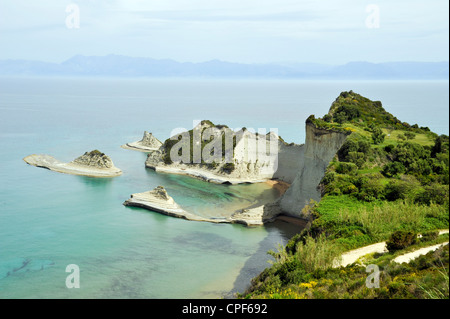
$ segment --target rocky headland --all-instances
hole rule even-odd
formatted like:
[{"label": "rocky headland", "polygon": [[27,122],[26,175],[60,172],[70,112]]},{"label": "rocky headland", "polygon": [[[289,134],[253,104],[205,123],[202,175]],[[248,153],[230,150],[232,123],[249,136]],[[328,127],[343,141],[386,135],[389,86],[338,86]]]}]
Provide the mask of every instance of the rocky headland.
[{"label": "rocky headland", "polygon": [[[281,215],[308,220],[311,216],[306,216],[302,209],[312,200],[320,201],[321,195],[318,187],[329,163],[343,144],[350,132],[324,128],[317,126],[314,121],[314,116],[310,116],[306,121],[306,139],[305,144],[287,144],[272,131],[262,138],[266,141],[260,142],[258,134],[247,131],[239,132],[231,132],[232,137],[238,135],[234,140],[232,151],[231,164],[184,163],[172,161],[170,157],[172,148],[182,139],[171,138],[165,141],[158,150],[149,153],[145,166],[159,172],[188,175],[210,182],[231,184],[269,182],[280,188],[280,197],[276,202],[258,207],[252,207],[235,213],[229,218],[221,222],[240,223],[248,225],[261,225],[272,220]],[[203,132],[207,129],[211,129],[218,136],[224,136],[232,130],[224,125],[215,125],[208,121],[202,121],[198,126],[188,132],[191,139],[196,132]],[[276,156],[257,156],[271,148],[276,147]],[[255,158],[250,158],[247,154],[257,154]],[[269,145],[275,141],[276,145]],[[190,159],[193,159],[191,150]]]},{"label": "rocky headland", "polygon": [[95,151],[87,152],[77,158],[71,162],[67,163],[62,162],[49,155],[41,154],[35,154],[27,156],[23,160],[30,165],[48,169],[57,172],[75,175],[79,175],[93,177],[113,177],[121,175],[123,173],[119,168],[115,167],[110,157],[97,150],[93,150]]},{"label": "rocky headland", "polygon": [[[209,121],[204,120],[193,129],[186,133],[186,149],[183,150],[183,140],[175,136],[168,139],[158,149],[149,153],[146,162],[146,167],[153,169],[158,172],[188,175],[210,182],[224,184],[258,183],[274,179],[289,183],[293,181],[296,172],[300,166],[298,159],[304,153],[304,145],[290,144],[285,143],[276,133],[270,132],[263,136],[245,129],[234,131],[225,125],[216,125]],[[219,155],[217,161],[205,161],[202,157],[200,161],[194,162],[195,152],[201,156],[207,154]],[[174,147],[178,151],[187,151],[185,160],[175,161],[172,157]],[[197,134],[201,144],[195,151],[196,143],[192,142]],[[208,140],[202,140],[207,133]]]}]

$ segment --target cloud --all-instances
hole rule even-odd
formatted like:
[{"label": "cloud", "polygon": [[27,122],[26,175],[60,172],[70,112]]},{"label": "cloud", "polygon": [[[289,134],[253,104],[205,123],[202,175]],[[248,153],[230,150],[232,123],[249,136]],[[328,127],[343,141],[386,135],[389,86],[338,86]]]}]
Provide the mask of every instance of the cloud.
[{"label": "cloud", "polygon": [[[171,58],[182,61],[202,61],[216,58],[238,62],[266,62],[283,60],[334,63],[344,63],[350,60],[365,60],[383,62],[379,59],[400,60],[406,56],[415,60],[445,60],[448,55],[448,2],[441,0],[418,1],[356,0],[323,0],[319,1],[281,0],[98,0],[42,0],[38,1],[20,0],[1,0],[0,5],[0,46],[5,49],[0,52],[0,58],[26,57],[43,57],[47,60],[63,60],[77,53],[103,55],[111,53],[160,58]],[[78,4],[80,11],[80,30],[68,30],[65,25],[66,6],[71,3]],[[380,29],[368,29],[364,23],[367,17],[366,6],[373,3],[380,7]],[[41,45],[36,47],[37,40]]]}]

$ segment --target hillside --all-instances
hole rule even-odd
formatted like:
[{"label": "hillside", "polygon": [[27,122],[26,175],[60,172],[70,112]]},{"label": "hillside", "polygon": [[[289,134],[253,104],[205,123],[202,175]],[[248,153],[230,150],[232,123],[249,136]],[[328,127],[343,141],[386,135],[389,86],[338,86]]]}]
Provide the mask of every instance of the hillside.
[{"label": "hillside", "polygon": [[[449,228],[449,137],[444,135],[439,136],[425,127],[402,122],[383,108],[380,101],[372,101],[351,91],[341,93],[331,106],[328,114],[321,118],[310,117],[308,121],[324,129],[351,132],[329,165],[319,187],[322,199],[319,203],[312,201],[302,209],[303,216],[310,216],[311,227],[298,234],[284,247],[280,247],[279,252],[271,252],[277,261],[253,281],[252,286],[242,297],[255,298],[426,298],[437,289],[437,295],[448,298],[448,278],[440,273],[448,273],[448,247],[435,254],[431,254],[422,261],[403,268],[391,262],[399,251],[390,251],[384,255],[372,256],[371,263],[378,265],[381,270],[382,285],[379,290],[366,288],[364,282],[367,276],[365,267],[354,265],[333,269],[333,262],[342,252],[382,241],[408,237],[411,241],[400,248],[400,252],[407,248],[448,240],[448,235],[436,236],[435,230]],[[425,234],[421,240],[415,240],[417,234]],[[408,281],[413,284],[409,290]]]},{"label": "hillside", "polygon": [[352,62],[342,65],[329,65],[309,63],[282,63],[248,64],[214,60],[196,63],[190,62],[180,62],[169,59],[155,59],[143,57],[133,57],[110,54],[105,56],[92,56],[76,55],[61,63],[53,63],[37,61],[19,60],[0,60],[0,75],[27,76],[102,76],[125,77],[236,77],[256,77],[322,79],[411,79],[426,80],[435,79],[448,80],[449,74],[449,62],[394,62],[386,63]]}]

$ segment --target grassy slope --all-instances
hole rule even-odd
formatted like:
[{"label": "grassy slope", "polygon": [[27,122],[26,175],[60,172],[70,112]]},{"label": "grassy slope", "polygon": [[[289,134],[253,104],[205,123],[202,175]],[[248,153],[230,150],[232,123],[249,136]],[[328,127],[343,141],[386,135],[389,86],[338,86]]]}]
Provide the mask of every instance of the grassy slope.
[{"label": "grassy slope", "polygon": [[[438,160],[430,158],[430,150],[434,146],[437,135],[424,128],[402,122],[384,110],[380,102],[374,102],[350,91],[342,93],[332,105],[328,114],[322,119],[309,118],[316,126],[350,132],[367,143],[358,166],[345,163],[353,168],[353,172],[339,172],[339,164],[353,160],[335,158],[330,164],[327,171],[332,175],[327,185],[323,185],[325,194],[320,203],[314,207],[309,207],[315,217],[310,230],[294,237],[288,244],[277,252],[270,252],[278,261],[255,279],[246,297],[255,298],[420,298],[448,296],[448,282],[442,274],[448,272],[448,245],[438,256],[431,254],[421,266],[393,266],[388,262],[394,258],[394,254],[372,257],[371,263],[384,267],[382,286],[379,290],[366,288],[363,281],[368,277],[364,267],[353,266],[335,269],[330,268],[332,262],[341,252],[388,239],[393,232],[399,230],[410,230],[418,233],[438,229],[448,228],[448,180],[440,176],[448,173],[448,143],[439,158],[447,171],[425,175],[411,168],[406,172],[392,176],[382,175],[384,166],[394,161],[392,154],[385,151],[386,146],[393,148],[404,145],[404,136],[412,133],[413,137],[407,142],[419,145],[427,156],[417,159],[418,163],[434,163]],[[439,204],[424,200],[424,195],[435,188],[440,189],[435,198],[444,199]],[[383,140],[376,143],[370,138],[377,127],[385,135]],[[401,185],[400,198],[392,201],[392,192],[392,185]],[[399,281],[397,273],[403,277]],[[407,288],[408,282],[414,283]]]}]

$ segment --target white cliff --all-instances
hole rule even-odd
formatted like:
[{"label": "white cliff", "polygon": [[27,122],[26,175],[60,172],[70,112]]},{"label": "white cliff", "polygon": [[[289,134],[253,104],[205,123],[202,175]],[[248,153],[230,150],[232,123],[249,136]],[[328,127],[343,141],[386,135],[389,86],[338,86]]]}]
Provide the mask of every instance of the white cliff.
[{"label": "white cliff", "polygon": [[[185,134],[186,139],[193,139],[192,144],[183,144],[183,140],[166,141],[159,149],[149,153],[146,163],[147,167],[159,172],[171,173],[188,175],[202,179],[209,182],[234,184],[263,182],[272,179],[276,179],[290,183],[292,182],[300,164],[298,160],[304,151],[304,145],[286,144],[273,131],[263,136],[245,129],[236,132],[225,126],[216,126],[208,121],[203,121],[191,131]],[[173,147],[188,153],[184,160],[181,155],[179,162],[173,158]],[[214,161],[218,164],[211,163],[218,152],[219,156]],[[207,142],[201,140],[206,135]],[[209,156],[209,162],[204,159]]]},{"label": "white cliff", "polygon": [[300,166],[295,178],[289,189],[285,193],[278,202],[280,210],[283,214],[307,219],[310,217],[302,215],[302,210],[305,205],[309,204],[310,200],[320,201],[321,195],[318,186],[324,175],[327,167],[330,162],[346,140],[347,134],[335,131],[316,128],[314,124],[306,122],[306,144],[304,156],[299,158]]}]

